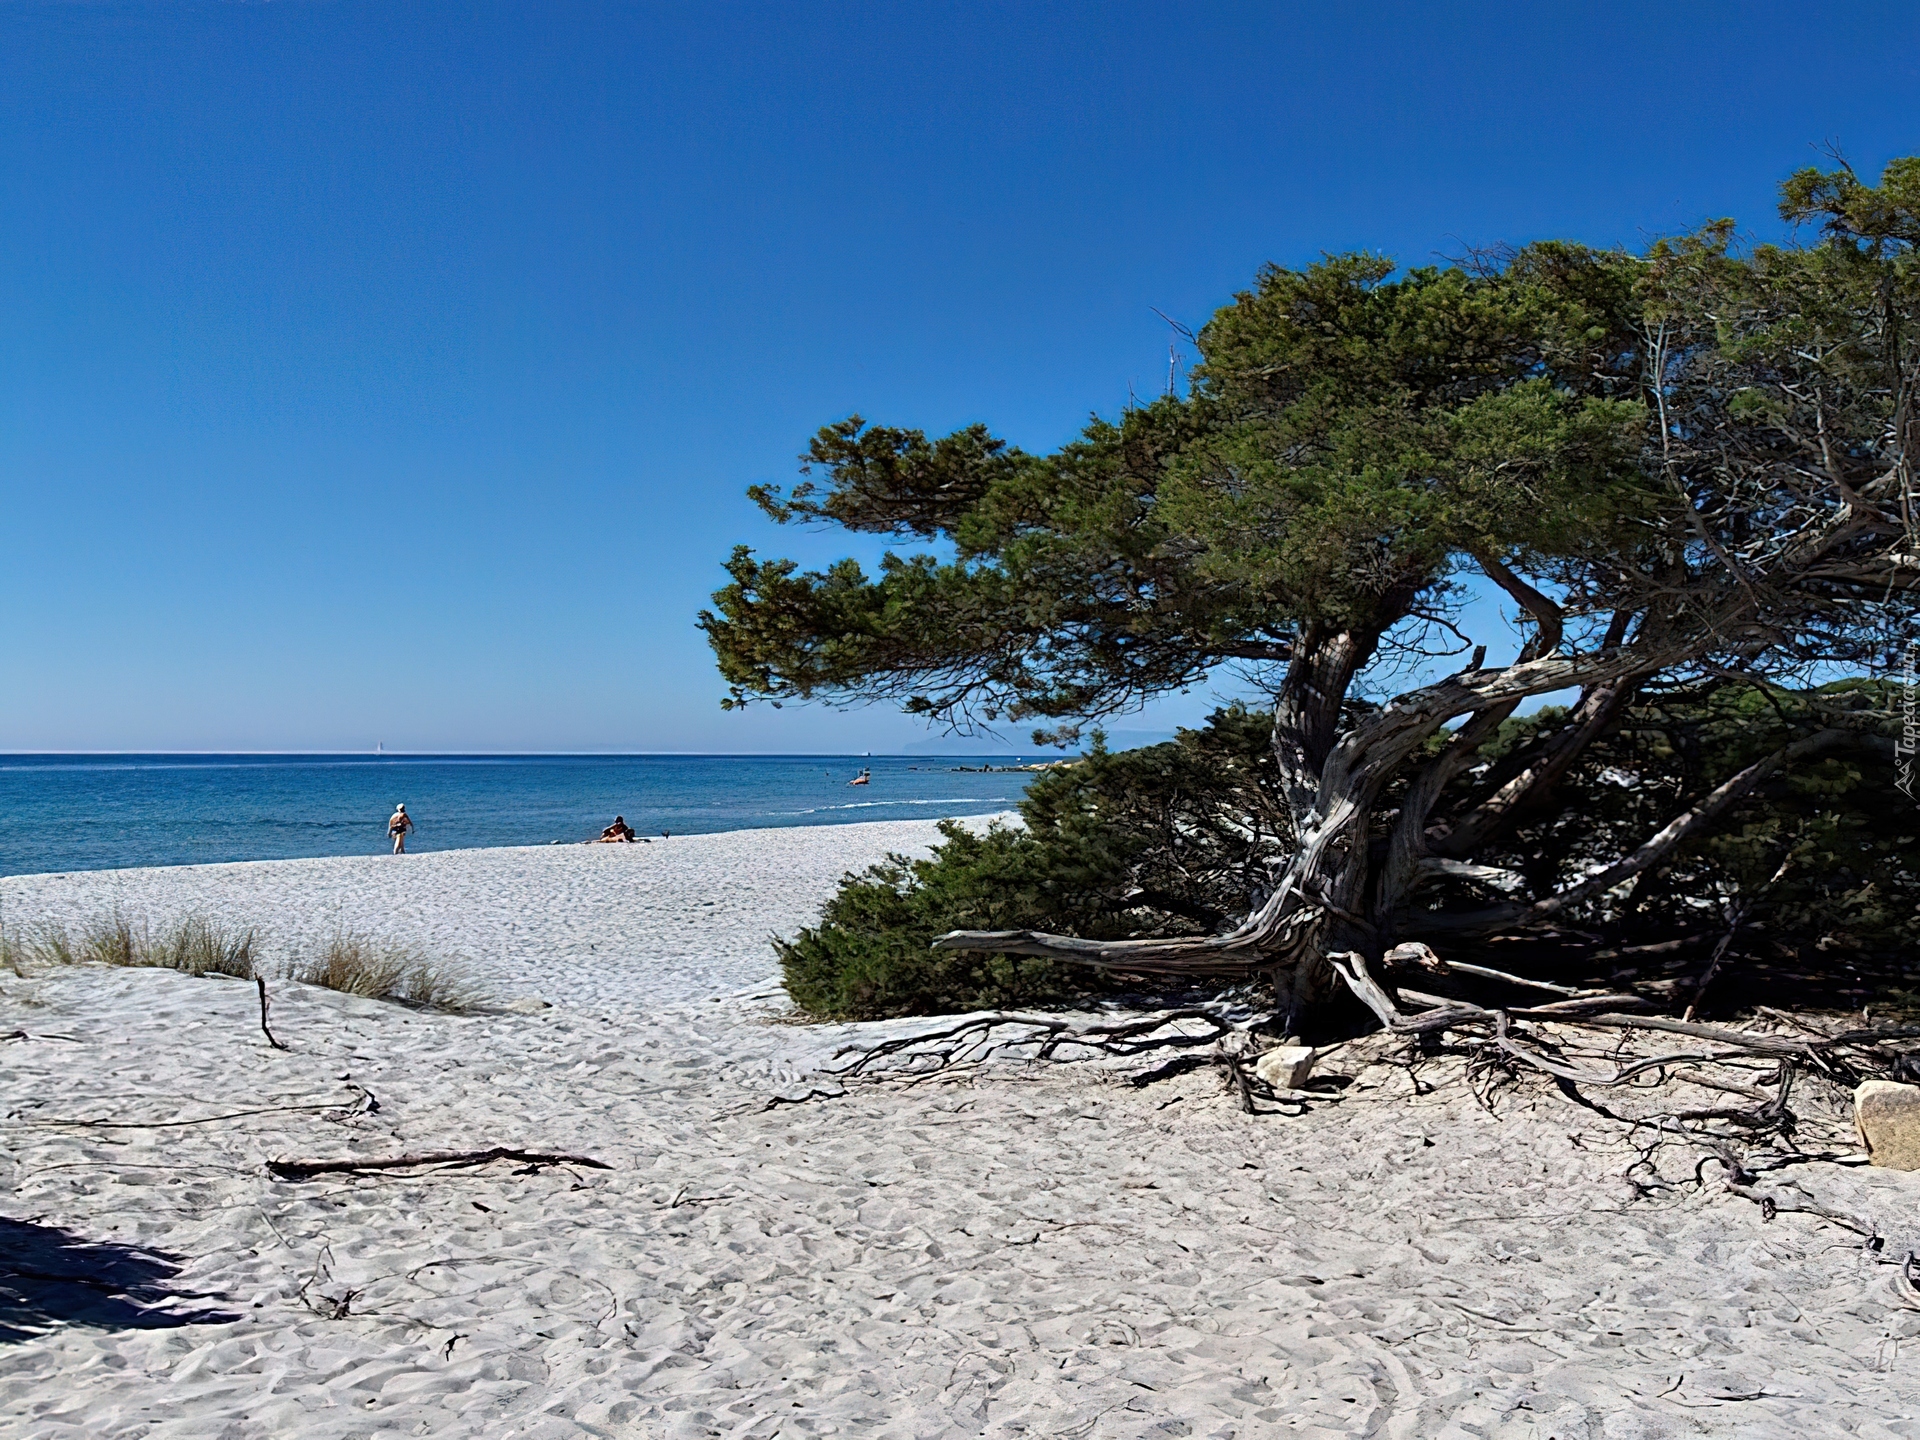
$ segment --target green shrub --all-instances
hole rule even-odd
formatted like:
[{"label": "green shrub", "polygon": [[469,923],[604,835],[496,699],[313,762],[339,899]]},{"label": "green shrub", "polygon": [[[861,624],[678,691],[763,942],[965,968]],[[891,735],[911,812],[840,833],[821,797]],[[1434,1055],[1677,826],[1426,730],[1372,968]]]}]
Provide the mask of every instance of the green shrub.
[{"label": "green shrub", "polygon": [[[1612,937],[1626,943],[1663,939],[1694,929],[1743,899],[1750,905],[1740,942],[1796,951],[1815,969],[1908,956],[1920,942],[1920,813],[1891,782],[1901,696],[1888,682],[1848,680],[1799,691],[1726,682],[1702,691],[1648,696],[1593,743],[1544,809],[1479,858],[1524,872],[1536,894],[1560,886],[1592,853],[1625,852],[1733,774],[1803,733],[1827,726],[1857,730],[1858,743],[1786,766],[1621,898],[1604,898],[1581,911],[1582,923],[1616,927]],[[1564,722],[1566,711],[1551,709],[1508,723],[1482,754],[1495,763],[1482,786],[1498,779],[1501,758]]]},{"label": "green shrub", "polygon": [[820,1017],[862,1018],[976,1008],[1054,998],[1070,983],[1084,983],[1084,977],[1063,977],[1058,967],[1040,960],[930,950],[932,939],[951,928],[1019,928],[1043,922],[1050,855],[1028,835],[996,825],[981,835],[948,820],[940,825],[945,838],[928,861],[895,856],[858,876],[846,875],[837,894],[826,903],[819,926],[804,929],[792,940],[775,939],[789,995],[803,1010]]},{"label": "green shrub", "polygon": [[1020,807],[1025,829],[994,826],[980,834],[948,821],[930,860],[899,857],[846,878],[815,926],[776,942],[789,995],[800,1008],[818,1017],[869,1018],[1059,1000],[1099,989],[1104,983],[1094,971],[1029,958],[931,950],[932,941],[947,930],[1040,928],[1105,940],[1146,934],[1203,934],[1255,902],[1285,841],[1284,820],[1272,802],[1262,767],[1270,766],[1266,719],[1235,708],[1214,715],[1205,730],[1182,732],[1177,741],[1118,754],[1106,751],[1099,737],[1084,760],[1037,777]]}]

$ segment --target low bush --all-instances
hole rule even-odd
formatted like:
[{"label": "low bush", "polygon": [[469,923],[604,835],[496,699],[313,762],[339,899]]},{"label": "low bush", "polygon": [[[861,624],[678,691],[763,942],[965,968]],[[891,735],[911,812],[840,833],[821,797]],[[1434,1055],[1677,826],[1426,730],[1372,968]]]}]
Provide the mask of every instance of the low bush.
[{"label": "low bush", "polygon": [[821,1018],[861,1018],[967,1009],[1056,998],[1067,980],[1052,963],[1018,957],[931,951],[932,939],[960,923],[1007,929],[1040,923],[1049,858],[1028,834],[996,825],[980,835],[948,820],[940,827],[945,838],[928,861],[895,856],[857,876],[849,874],[824,908],[819,925],[775,942],[789,995],[800,1008]]},{"label": "low bush", "polygon": [[1284,816],[1272,799],[1267,719],[1236,708],[1216,713],[1204,731],[1183,731],[1175,742],[1115,754],[1098,739],[1080,763],[1047,772],[1034,781],[1020,807],[1024,829],[995,825],[982,833],[946,821],[931,860],[896,857],[846,879],[824,908],[819,925],[775,942],[789,995],[800,1008],[817,1017],[861,1019],[1059,1000],[1101,989],[1096,972],[1029,958],[931,950],[932,940],[949,929],[1043,929],[1097,939],[1208,932],[1258,902],[1287,840]]}]

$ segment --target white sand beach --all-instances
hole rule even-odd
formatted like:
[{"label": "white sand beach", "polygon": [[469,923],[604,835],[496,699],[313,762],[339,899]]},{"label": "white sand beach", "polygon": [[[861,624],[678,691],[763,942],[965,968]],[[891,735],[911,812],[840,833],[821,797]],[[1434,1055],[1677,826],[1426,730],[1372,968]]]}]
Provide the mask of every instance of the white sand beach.
[{"label": "white sand beach", "polygon": [[[1895,1282],[1899,1259],[1920,1246],[1920,1177],[1857,1163],[1839,1096],[1810,1096],[1805,1151],[1838,1157],[1768,1169],[1757,1185],[1782,1201],[1773,1218],[1674,1150],[1634,1173],[1653,1099],[1608,1091],[1609,1118],[1540,1084],[1502,1091],[1489,1112],[1445,1061],[1411,1075],[1369,1041],[1333,1053],[1322,1068],[1352,1083],[1304,1116],[1241,1114],[1209,1070],[1135,1089],[1113,1065],[996,1066],[929,1080],[840,1087],[817,1070],[857,1028],[786,1024],[767,935],[808,921],[843,870],[928,843],[933,826],[917,822],[679,837],[640,847],[559,847],[29,877],[0,881],[8,926],[121,911],[158,920],[192,911],[258,927],[280,955],[335,927],[377,932],[455,958],[496,999],[551,1002],[536,1013],[437,1014],[276,982],[273,1050],[262,1036],[253,986],[162,971],[73,967],[0,983],[0,1105],[5,1141],[0,1237],[0,1434],[27,1437],[1016,1437],[1774,1437],[1920,1437],[1920,1315]],[[266,1162],[496,1146],[589,1156],[607,1166],[517,1164],[273,1179]],[[1794,1206],[1814,1203],[1878,1227],[1880,1247]]]},{"label": "white sand beach", "polygon": [[596,1013],[643,1014],[659,1004],[708,997],[778,978],[768,937],[810,923],[845,871],[862,869],[896,851],[920,854],[939,836],[934,821],[902,821],[675,836],[626,845],[556,845],[23,876],[0,879],[0,920],[81,922],[112,909],[159,924],[188,913],[258,930],[270,955],[288,956],[340,929],[418,945],[453,962],[503,1000],[535,995]]}]

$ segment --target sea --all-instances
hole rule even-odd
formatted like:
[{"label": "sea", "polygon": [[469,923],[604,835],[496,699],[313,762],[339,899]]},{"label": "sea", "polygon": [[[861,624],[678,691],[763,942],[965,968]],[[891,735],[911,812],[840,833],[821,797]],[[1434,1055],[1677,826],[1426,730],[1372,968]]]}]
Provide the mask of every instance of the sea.
[{"label": "sea", "polygon": [[[619,814],[642,836],[988,814],[1015,807],[1033,776],[1007,757],[608,755],[17,755],[0,755],[0,875],[385,853],[387,818],[401,801],[415,821],[408,851],[576,842],[593,838]],[[871,783],[849,784],[864,769]]]}]

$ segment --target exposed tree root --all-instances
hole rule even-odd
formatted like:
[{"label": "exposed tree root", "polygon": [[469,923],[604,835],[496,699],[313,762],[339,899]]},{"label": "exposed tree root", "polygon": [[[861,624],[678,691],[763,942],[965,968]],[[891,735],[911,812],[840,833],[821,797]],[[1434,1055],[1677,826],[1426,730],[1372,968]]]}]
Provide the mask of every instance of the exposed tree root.
[{"label": "exposed tree root", "polygon": [[[1200,1069],[1216,1068],[1243,1111],[1263,1114],[1262,1101],[1282,1107],[1278,1113],[1301,1114],[1315,1102],[1337,1102],[1341,1095],[1332,1089],[1278,1090],[1259,1078],[1253,1067],[1263,1049],[1259,1031],[1273,1027],[1270,1012],[1236,1016],[1214,1009],[1190,1006],[1114,1023],[1078,1024],[1060,1017],[1006,1012],[981,1012],[957,1018],[947,1024],[871,1044],[844,1047],[835,1058],[852,1056],[850,1063],[824,1073],[844,1082],[916,1082],[968,1072],[991,1060],[1022,1062],[1070,1062],[1141,1057],[1173,1051],[1158,1063],[1126,1077],[1136,1089]],[[833,1096],[817,1089],[807,1095],[780,1101],[789,1104]]]},{"label": "exposed tree root", "polygon": [[[1702,1153],[1687,1187],[1705,1186],[1707,1165],[1721,1166],[1724,1191],[1758,1205],[1765,1221],[1790,1212],[1815,1216],[1861,1236],[1869,1252],[1878,1256],[1884,1242],[1872,1220],[1821,1205],[1797,1186],[1762,1188],[1754,1166],[1767,1140],[1791,1152],[1800,1118],[1789,1103],[1798,1077],[1810,1074],[1840,1086],[1900,1073],[1910,1056],[1889,1042],[1920,1038],[1920,1026],[1860,1028],[1829,1034],[1794,1016],[1772,1016],[1803,1033],[1766,1033],[1648,1015],[1579,1012],[1594,1000],[1617,1001],[1620,997],[1583,997],[1583,1001],[1529,1008],[1488,1008],[1402,990],[1400,994],[1430,1008],[1404,1014],[1355,953],[1330,956],[1336,972],[1392,1033],[1406,1036],[1412,1045],[1433,1045],[1443,1033],[1466,1052],[1468,1081],[1490,1109],[1492,1091],[1525,1067],[1552,1078],[1575,1102],[1612,1114],[1580,1093],[1581,1087],[1642,1089],[1677,1081],[1739,1096],[1756,1104],[1683,1109],[1631,1122],[1636,1129],[1651,1127],[1652,1136],[1624,1177],[1643,1193],[1680,1188],[1660,1177],[1654,1158],[1664,1146],[1676,1145]],[[1542,1023],[1623,1032],[1608,1069],[1571,1062],[1564,1038],[1547,1032]],[[1635,1031],[1679,1035],[1705,1042],[1700,1048],[1627,1058],[1622,1048]],[[1920,1303],[1913,1257],[1899,1279]],[[1748,1082],[1755,1060],[1774,1062],[1762,1084]],[[1768,1169],[1791,1162],[1837,1156],[1788,1154]],[[1731,1068],[1733,1075],[1703,1073],[1706,1067]]]},{"label": "exposed tree root", "polygon": [[[1540,1006],[1490,1008],[1403,989],[1402,995],[1428,1005],[1426,1010],[1406,1014],[1371,975],[1363,959],[1355,953],[1338,953],[1328,957],[1337,974],[1391,1032],[1411,1037],[1436,1035],[1450,1031],[1477,1032],[1469,1044],[1492,1045],[1522,1063],[1571,1083],[1605,1087],[1623,1084],[1643,1073],[1760,1057],[1778,1060],[1782,1086],[1790,1083],[1792,1065],[1814,1069],[1835,1079],[1890,1072],[1901,1055],[1887,1046],[1890,1041],[1920,1037],[1920,1026],[1851,1029],[1830,1036],[1813,1030],[1806,1037],[1734,1029],[1653,1015],[1620,1013],[1622,1005],[1646,1003],[1635,996],[1590,995]],[[1516,1020],[1629,1031],[1654,1031],[1696,1038],[1718,1048],[1645,1057],[1606,1073],[1569,1066],[1546,1054],[1536,1033],[1514,1030]],[[1728,1087],[1724,1082],[1711,1086],[1751,1095],[1752,1086]]]},{"label": "exposed tree root", "polygon": [[[1707,1166],[1719,1166],[1723,1191],[1757,1205],[1767,1221],[1782,1213],[1814,1216],[1859,1235],[1876,1257],[1885,1243],[1872,1221],[1822,1205],[1795,1184],[1764,1186],[1758,1171],[1837,1155],[1800,1152],[1794,1138],[1801,1121],[1791,1102],[1802,1075],[1845,1087],[1865,1076],[1896,1074],[1907,1053],[1891,1042],[1920,1038],[1920,1026],[1861,1028],[1827,1033],[1796,1017],[1775,1017],[1798,1033],[1764,1032],[1628,1012],[1639,997],[1581,992],[1539,983],[1531,988],[1558,990],[1567,998],[1540,1005],[1491,1007],[1399,989],[1399,997],[1427,1008],[1405,1012],[1355,953],[1330,956],[1335,972],[1408,1048],[1404,1063],[1418,1093],[1420,1057],[1441,1047],[1465,1060],[1465,1080],[1478,1102],[1492,1110],[1496,1095],[1532,1072],[1552,1082],[1572,1101],[1651,1136],[1624,1177],[1644,1194],[1708,1185]],[[1127,1077],[1136,1088],[1203,1068],[1216,1068],[1244,1112],[1302,1114],[1314,1102],[1341,1098],[1330,1085],[1307,1091],[1274,1090],[1254,1070],[1274,1016],[1185,1007],[1123,1021],[1091,1024],[1045,1015],[985,1011],[837,1053],[849,1062],[827,1072],[840,1082],[917,1082],[961,1075],[993,1060],[1047,1062],[1154,1057],[1157,1062]],[[1582,1092],[1620,1090],[1641,1094],[1679,1081],[1746,1102],[1677,1107],[1655,1116],[1617,1114]],[[1690,1180],[1661,1178],[1654,1159],[1667,1146],[1699,1155]],[[1436,974],[1457,970],[1485,980],[1524,985],[1526,979],[1483,967],[1447,966],[1435,957],[1403,957]],[[1696,1044],[1648,1055],[1627,1049],[1636,1032],[1682,1036]],[[1580,1030],[1617,1033],[1617,1041],[1588,1045],[1577,1039]],[[1903,1278],[1920,1306],[1920,1261]]]},{"label": "exposed tree root", "polygon": [[[897,1037],[868,1046],[849,1046],[836,1053],[836,1058],[853,1055],[852,1063],[825,1072],[839,1078],[868,1076],[883,1063],[896,1073],[921,1074],[976,1062],[994,1054],[1038,1060],[1056,1059],[1062,1050],[1084,1052],[1072,1058],[1123,1057],[1170,1049],[1190,1049],[1212,1045],[1231,1034],[1244,1034],[1247,1028],[1204,1008],[1187,1007],[1132,1020],[1080,1027],[1061,1017],[1002,1012],[981,1012],[964,1016],[940,1028]],[[1197,1034],[1190,1026],[1203,1027]]]},{"label": "exposed tree root", "polygon": [[[851,1062],[826,1073],[848,1082],[904,1081],[908,1083],[971,1071],[989,1060],[1057,1062],[1131,1058],[1169,1051],[1177,1052],[1129,1078],[1136,1087],[1213,1065],[1237,1072],[1233,1057],[1249,1046],[1248,1030],[1271,1018],[1262,1014],[1241,1022],[1202,1007],[1184,1007],[1115,1023],[1082,1025],[1060,1017],[1004,1012],[982,1012],[960,1017],[948,1024],[864,1046],[845,1046],[835,1058],[852,1056]],[[1246,1107],[1252,1097],[1232,1079]]]},{"label": "exposed tree root", "polygon": [[[1758,1205],[1765,1219],[1796,1213],[1817,1217],[1859,1235],[1875,1257],[1885,1244],[1871,1220],[1824,1206],[1795,1184],[1764,1185],[1759,1172],[1840,1155],[1798,1149],[1794,1089],[1803,1076],[1846,1088],[1865,1076],[1901,1075],[1913,1057],[1895,1042],[1920,1038],[1920,1026],[1855,1028],[1829,1033],[1798,1017],[1774,1015],[1782,1030],[1765,1032],[1628,1011],[1648,1003],[1636,996],[1578,991],[1479,966],[1448,965],[1424,948],[1390,958],[1435,974],[1458,972],[1483,980],[1559,993],[1566,998],[1538,1005],[1494,1007],[1400,988],[1391,995],[1353,952],[1330,955],[1333,969],[1390,1033],[1405,1040],[1404,1055],[1376,1057],[1405,1069],[1420,1094],[1422,1058],[1444,1052],[1465,1060],[1464,1079],[1478,1102],[1492,1110],[1496,1096],[1531,1072],[1553,1083],[1571,1100],[1649,1137],[1624,1177],[1643,1194],[1702,1189],[1717,1164],[1725,1192]],[[939,1080],[975,1070],[990,1061],[1056,1062],[1154,1056],[1156,1063],[1126,1077],[1136,1088],[1204,1068],[1218,1068],[1243,1111],[1303,1114],[1312,1102],[1341,1098],[1330,1084],[1306,1091],[1275,1090],[1258,1079],[1255,1066],[1276,1017],[1192,1006],[1116,1022],[1088,1024],[1054,1016],[995,1011],[972,1014],[837,1054],[849,1062],[827,1072],[842,1083]],[[1583,1092],[1613,1090],[1642,1095],[1679,1082],[1727,1096],[1730,1102],[1677,1106],[1654,1116],[1617,1113]],[[1697,1155],[1691,1178],[1662,1178],[1655,1159],[1668,1146]],[[1647,1055],[1629,1049],[1636,1035],[1678,1035],[1694,1044]],[[1901,1273],[1920,1309],[1920,1260]],[[1403,1011],[1402,1000],[1425,1008]]]}]

